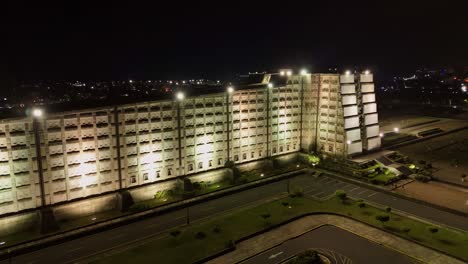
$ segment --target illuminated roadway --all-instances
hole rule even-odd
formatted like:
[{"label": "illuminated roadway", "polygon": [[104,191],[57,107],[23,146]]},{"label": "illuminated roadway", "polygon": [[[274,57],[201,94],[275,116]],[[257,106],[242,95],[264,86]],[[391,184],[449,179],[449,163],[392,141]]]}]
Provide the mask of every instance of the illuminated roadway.
[{"label": "illuminated roadway", "polygon": [[[15,257],[10,260],[3,260],[0,264],[13,263],[70,263],[75,262],[85,257],[94,255],[126,243],[130,243],[162,232],[166,230],[186,223],[186,209],[178,210],[125,225],[73,240]],[[442,211],[410,201],[374,191],[324,176],[318,178],[302,175],[291,180],[291,187],[299,186],[304,190],[304,194],[312,197],[323,198],[332,195],[336,189],[344,189],[352,197],[360,198],[389,206],[393,208],[419,216],[426,219],[463,229],[468,231],[468,221],[463,217]],[[287,188],[287,179],[252,189],[233,194],[190,207],[190,217],[191,223],[240,207],[262,203],[286,192]]]}]

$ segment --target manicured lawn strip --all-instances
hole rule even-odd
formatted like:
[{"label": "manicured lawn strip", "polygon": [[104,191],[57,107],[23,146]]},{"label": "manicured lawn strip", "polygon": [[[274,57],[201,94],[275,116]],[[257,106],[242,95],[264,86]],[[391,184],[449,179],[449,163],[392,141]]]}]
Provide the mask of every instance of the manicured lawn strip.
[{"label": "manicured lawn strip", "polygon": [[[468,234],[442,228],[438,228],[438,232],[434,234],[429,232],[427,224],[378,209],[367,205],[363,208],[358,207],[358,202],[347,199],[344,204],[338,198],[332,198],[324,202],[320,202],[306,198],[287,198],[268,203],[249,209],[239,210],[203,223],[199,223],[181,229],[182,233],[174,239],[168,232],[168,236],[125,251],[98,261],[98,263],[147,263],[190,263],[214,254],[226,248],[230,241],[234,241],[252,234],[273,225],[281,223],[306,213],[313,213],[324,212],[341,214],[361,221],[404,237],[410,238],[430,247],[436,248],[449,254],[468,260]],[[390,216],[390,220],[383,224],[374,217],[379,214],[386,214]],[[195,239],[196,232],[204,232],[207,236],[203,239]],[[216,234],[213,230],[216,225],[222,230]],[[405,227],[410,229],[408,233],[403,231]]]}]

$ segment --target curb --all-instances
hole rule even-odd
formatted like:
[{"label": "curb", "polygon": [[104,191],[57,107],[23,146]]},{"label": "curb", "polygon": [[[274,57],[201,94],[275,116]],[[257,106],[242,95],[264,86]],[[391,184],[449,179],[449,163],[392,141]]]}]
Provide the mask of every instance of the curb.
[{"label": "curb", "polygon": [[177,201],[139,212],[128,215],[124,215],[88,225],[38,238],[27,241],[4,248],[0,251],[0,260],[2,260],[32,251],[64,242],[98,232],[111,229],[122,225],[132,223],[155,215],[159,213],[165,213],[211,200],[264,185],[280,181],[284,179],[294,177],[308,171],[307,169],[303,168],[298,170],[278,175],[273,176],[263,179],[258,179],[249,183],[219,190],[181,201]]}]

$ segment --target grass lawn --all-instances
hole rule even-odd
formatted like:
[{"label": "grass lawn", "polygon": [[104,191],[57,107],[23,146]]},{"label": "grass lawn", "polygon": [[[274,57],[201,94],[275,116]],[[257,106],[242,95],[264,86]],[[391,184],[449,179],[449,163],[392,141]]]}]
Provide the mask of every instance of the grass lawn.
[{"label": "grass lawn", "polygon": [[[169,234],[163,238],[152,240],[147,243],[114,255],[99,260],[95,263],[160,263],[190,263],[214,254],[227,247],[230,241],[234,241],[268,227],[273,224],[277,224],[305,213],[336,213],[350,217],[419,242],[430,247],[436,248],[449,254],[468,260],[468,234],[452,230],[441,228],[434,235],[428,231],[428,225],[424,223],[390,213],[390,220],[384,224],[375,219],[376,215],[386,213],[382,210],[368,205],[363,208],[358,208],[358,201],[348,200],[344,203],[335,197],[323,202],[316,201],[308,198],[294,198],[288,197],[252,208],[240,210],[203,222],[197,223],[188,227],[182,227],[180,236],[174,237]],[[202,232],[207,236],[202,239],[196,237],[197,232]],[[405,227],[410,229],[408,233],[403,231]],[[215,227],[219,227],[220,231],[215,233]],[[266,219],[262,215],[270,215]]]}]

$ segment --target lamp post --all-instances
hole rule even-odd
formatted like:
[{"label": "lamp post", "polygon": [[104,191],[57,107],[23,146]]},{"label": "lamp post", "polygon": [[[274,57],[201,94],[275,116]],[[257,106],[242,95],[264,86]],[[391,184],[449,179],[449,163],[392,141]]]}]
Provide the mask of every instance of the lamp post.
[{"label": "lamp post", "polygon": [[118,172],[119,186],[119,190],[122,190],[122,175],[121,156],[120,140],[119,123],[119,115],[117,106],[115,106],[114,109],[114,122],[116,138],[116,143],[117,149],[116,147],[117,160]]},{"label": "lamp post", "polygon": [[273,87],[273,85],[272,83],[268,83],[267,88],[267,110],[266,108],[267,115],[267,119],[266,117],[267,123],[266,127],[267,129],[266,133],[267,135],[267,158],[270,157],[269,143],[270,139],[270,128],[269,130],[270,124],[270,91]]},{"label": "lamp post", "polygon": [[185,97],[184,93],[180,92],[177,92],[176,96],[177,106],[177,124],[178,130],[178,144],[179,164],[179,171],[182,167],[182,152],[181,145],[182,147],[181,138],[181,114],[180,112],[181,108],[180,106]]},{"label": "lamp post", "polygon": [[43,110],[38,108],[34,108],[32,111],[33,123],[33,127],[35,142],[36,157],[40,187],[41,195],[41,207],[42,207],[46,206],[45,195],[45,191],[43,174],[42,161],[41,149],[40,132],[40,126],[39,122],[43,115]]},{"label": "lamp post", "polygon": [[226,124],[227,130],[227,161],[231,160],[230,159],[230,134],[231,126],[229,117],[230,115],[230,95],[233,94],[234,90],[235,89],[231,86],[228,86],[226,92],[226,114],[227,126]]}]

